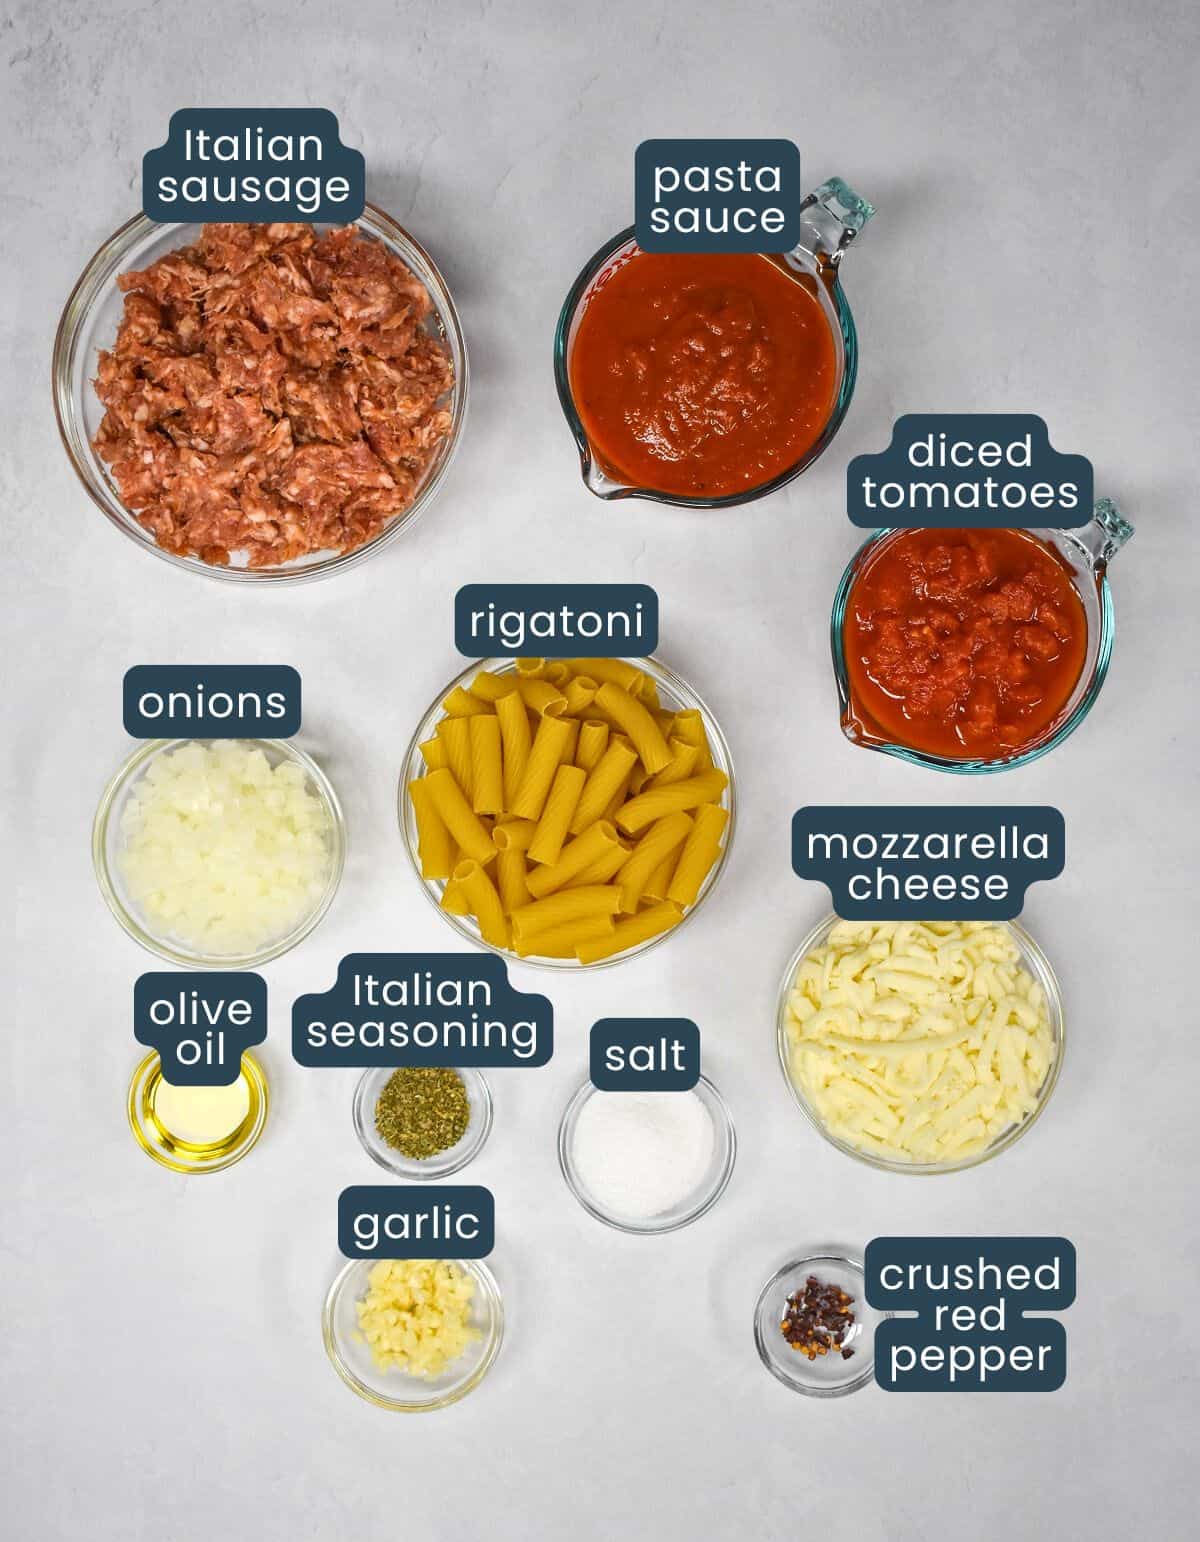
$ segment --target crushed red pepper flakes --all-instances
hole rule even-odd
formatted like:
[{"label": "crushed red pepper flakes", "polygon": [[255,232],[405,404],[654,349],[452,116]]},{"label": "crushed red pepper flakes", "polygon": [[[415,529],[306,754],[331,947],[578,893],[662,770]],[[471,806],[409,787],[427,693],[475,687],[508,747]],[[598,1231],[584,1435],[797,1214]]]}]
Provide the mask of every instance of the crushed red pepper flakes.
[{"label": "crushed red pepper flakes", "polygon": [[837,1349],[843,1359],[851,1359],[855,1350],[844,1346],[846,1338],[855,1321],[855,1315],[850,1309],[855,1299],[839,1287],[811,1275],[806,1278],[804,1288],[788,1296],[780,1330],[788,1344],[812,1361]]},{"label": "crushed red pepper flakes", "polygon": [[426,325],[433,308],[425,287],[397,256],[353,226],[317,234],[309,224],[208,224],[196,243],[170,252],[143,271],[120,275],[125,310],[113,348],[100,353],[95,389],[106,410],[94,442],[128,508],[164,550],[224,566],[237,554],[252,568],[269,567],[322,551],[349,552],[369,541],[409,506],[452,421],[446,401],[454,377],[447,347]]}]

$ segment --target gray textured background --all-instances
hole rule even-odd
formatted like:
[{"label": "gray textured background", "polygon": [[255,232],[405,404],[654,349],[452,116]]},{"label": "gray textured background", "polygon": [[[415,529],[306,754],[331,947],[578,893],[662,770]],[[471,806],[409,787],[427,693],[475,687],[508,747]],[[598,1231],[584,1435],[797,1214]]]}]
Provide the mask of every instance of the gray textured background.
[{"label": "gray textured background", "polygon": [[[1196,958],[1195,519],[1197,23],[1193,5],[795,3],[524,5],[66,4],[8,7],[3,25],[3,635],[9,727],[3,754],[11,944],[0,1079],[5,1140],[3,1510],[15,1538],[203,1542],[210,1538],[822,1537],[832,1542],[955,1536],[1180,1536],[1194,1517],[1196,1418]],[[458,667],[449,630],[453,589],[485,571],[494,577],[646,580],[662,594],[665,656],[711,700],[735,749],[744,817],[721,890],[678,942],[613,972],[553,984],[560,1049],[546,1070],[495,1075],[495,1134],[470,1176],[495,1189],[510,1337],[489,1381],[452,1412],[406,1420],[359,1403],[331,1373],[319,1343],[319,1303],[336,1265],[333,1206],[343,1185],[375,1177],[349,1126],[352,1073],[301,1072],[286,1050],[287,1003],[326,982],[348,948],[444,946],[450,939],[409,875],[392,819],[393,777],[417,714]],[[430,246],[457,296],[471,350],[474,402],[459,461],[431,514],[385,555],[334,582],[265,595],[208,585],[149,560],[109,529],[77,485],[56,440],[47,381],[52,333],[68,289],[93,248],[137,207],[140,158],[178,105],[329,105],[367,158],[369,193]],[[800,484],[753,508],[712,517],[595,502],[581,488],[552,385],[548,349],[559,302],[583,260],[630,216],[632,150],[643,136],[783,134],[800,142],[807,184],[840,173],[881,210],[845,266],[864,351],[858,396],[836,447]],[[782,965],[825,901],[787,869],[787,819],[799,802],[1047,801],[1068,816],[1068,872],[1031,895],[1025,918],[1061,971],[1071,1044],[1055,1103],[1026,1142],[982,1169],[933,1183],[875,1174],[824,1146],[793,1110],[774,1060],[772,1012]],[[133,662],[290,660],[306,680],[306,744],[324,757],[350,811],[351,861],[334,912],[302,949],[272,967],[274,1117],[253,1159],[217,1179],[177,1179],[144,1160],[125,1129],[131,981],[148,961],[111,923],[91,881],[87,831],[100,787],[124,753],[118,684]],[[1100,708],[1067,746],[1025,771],[971,786],[854,750],[838,733],[825,639],[831,591],[857,539],[841,511],[845,459],[882,446],[902,410],[1037,410],[1140,527],[1114,573],[1120,640]],[[1070,1381],[1054,1396],[798,1399],[760,1371],[749,1333],[758,1286],[793,1249],[896,1232],[1065,1232],[1079,1247],[1080,1298],[1068,1315]],[[649,1243],[595,1227],[566,1194],[553,1159],[558,1114],[583,1073],[589,1022],[631,1010],[694,1015],[743,1137],[738,1173],[717,1211],[690,1231]]]}]

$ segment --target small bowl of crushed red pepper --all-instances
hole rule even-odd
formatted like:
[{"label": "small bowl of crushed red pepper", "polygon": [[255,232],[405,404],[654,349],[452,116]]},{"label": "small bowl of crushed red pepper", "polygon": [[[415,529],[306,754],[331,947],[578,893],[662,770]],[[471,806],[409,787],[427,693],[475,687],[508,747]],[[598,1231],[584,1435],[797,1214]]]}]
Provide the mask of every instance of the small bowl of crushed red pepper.
[{"label": "small bowl of crushed red pepper", "polygon": [[801,204],[801,243],[789,254],[645,252],[629,228],[612,239],[585,265],[564,302],[555,338],[554,365],[558,396],[579,451],[583,479],[590,491],[607,500],[633,496],[684,507],[728,507],[762,497],[797,477],[829,446],[846,413],[854,390],[858,350],[854,322],[839,279],[840,258],[875,210],[838,179],[829,179]]},{"label": "small bowl of crushed red pepper", "polygon": [[140,214],[116,231],[89,262],[65,305],[55,341],[52,380],[56,414],[65,449],[88,494],[112,523],[145,550],[178,566],[216,578],[264,583],[320,577],[362,560],[409,527],[439,487],[461,434],[467,402],[467,354],[453,300],[431,256],[384,212],[369,205],[356,224],[338,228],[305,224],[155,224]]},{"label": "small bowl of crushed red pepper", "polygon": [[1110,500],[1100,500],[1087,527],[1069,530],[923,528],[879,530],[864,543],[843,574],[832,608],[831,643],[843,732],[852,743],[923,765],[959,774],[980,774],[1026,764],[1057,746],[1081,723],[1094,704],[1108,670],[1116,627],[1107,566],[1134,531]]},{"label": "small bowl of crushed red pepper", "polygon": [[812,1255],[786,1264],[774,1274],[761,1291],[755,1308],[754,1335],[759,1357],[768,1371],[792,1390],[816,1397],[835,1397],[853,1392],[874,1380],[874,1332],[886,1315],[869,1306],[865,1299],[862,1262],[833,1253]]}]

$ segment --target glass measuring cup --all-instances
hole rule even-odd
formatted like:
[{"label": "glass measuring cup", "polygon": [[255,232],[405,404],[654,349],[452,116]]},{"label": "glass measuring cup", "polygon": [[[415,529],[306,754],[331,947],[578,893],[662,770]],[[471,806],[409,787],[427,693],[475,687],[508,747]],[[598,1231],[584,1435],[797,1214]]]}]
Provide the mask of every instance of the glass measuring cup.
[{"label": "glass measuring cup", "polygon": [[1085,613],[1087,636],[1086,653],[1078,681],[1058,715],[1033,742],[1007,754],[991,758],[950,758],[915,749],[890,739],[875,726],[854,695],[845,650],[844,625],[853,582],[884,541],[897,532],[887,528],[876,531],[863,543],[843,574],[834,599],[831,621],[831,648],[844,734],[852,743],[915,763],[958,774],[984,774],[1030,763],[1056,747],[1083,721],[1097,698],[1108,671],[1115,632],[1115,615],[1107,573],[1111,560],[1135,532],[1111,499],[1096,501],[1090,523],[1078,529],[1031,529],[1030,533],[1052,548],[1068,566]]},{"label": "glass measuring cup", "polygon": [[876,210],[838,178],[828,179],[801,203],[801,244],[778,259],[816,298],[830,328],[836,355],[836,387],[832,409],[819,438],[796,463],[762,484],[719,497],[689,496],[628,484],[602,465],[589,439],[575,399],[570,376],[570,360],[580,323],[589,303],[611,277],[639,254],[633,226],[615,236],[587,263],[572,286],[561,311],[554,341],[554,372],[560,403],[577,445],[583,479],[590,491],[606,500],[635,497],[682,507],[721,507],[742,504],[762,497],[794,479],[818,458],[832,440],[844,418],[853,395],[857,371],[858,347],[854,321],[838,276],[842,255]]}]

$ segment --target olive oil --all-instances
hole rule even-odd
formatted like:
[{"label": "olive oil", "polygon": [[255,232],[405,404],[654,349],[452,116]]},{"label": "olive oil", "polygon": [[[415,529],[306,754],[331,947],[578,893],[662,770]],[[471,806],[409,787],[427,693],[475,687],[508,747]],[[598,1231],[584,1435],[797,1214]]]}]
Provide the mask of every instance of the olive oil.
[{"label": "olive oil", "polygon": [[131,1128],[140,1146],[153,1160],[176,1172],[194,1174],[218,1171],[241,1159],[255,1144],[264,1127],[268,1106],[267,1084],[259,1063],[249,1052],[243,1053],[240,1077],[230,1088],[173,1086],[164,1079],[158,1052],[152,1052],[137,1066],[130,1085],[127,1108]]}]

